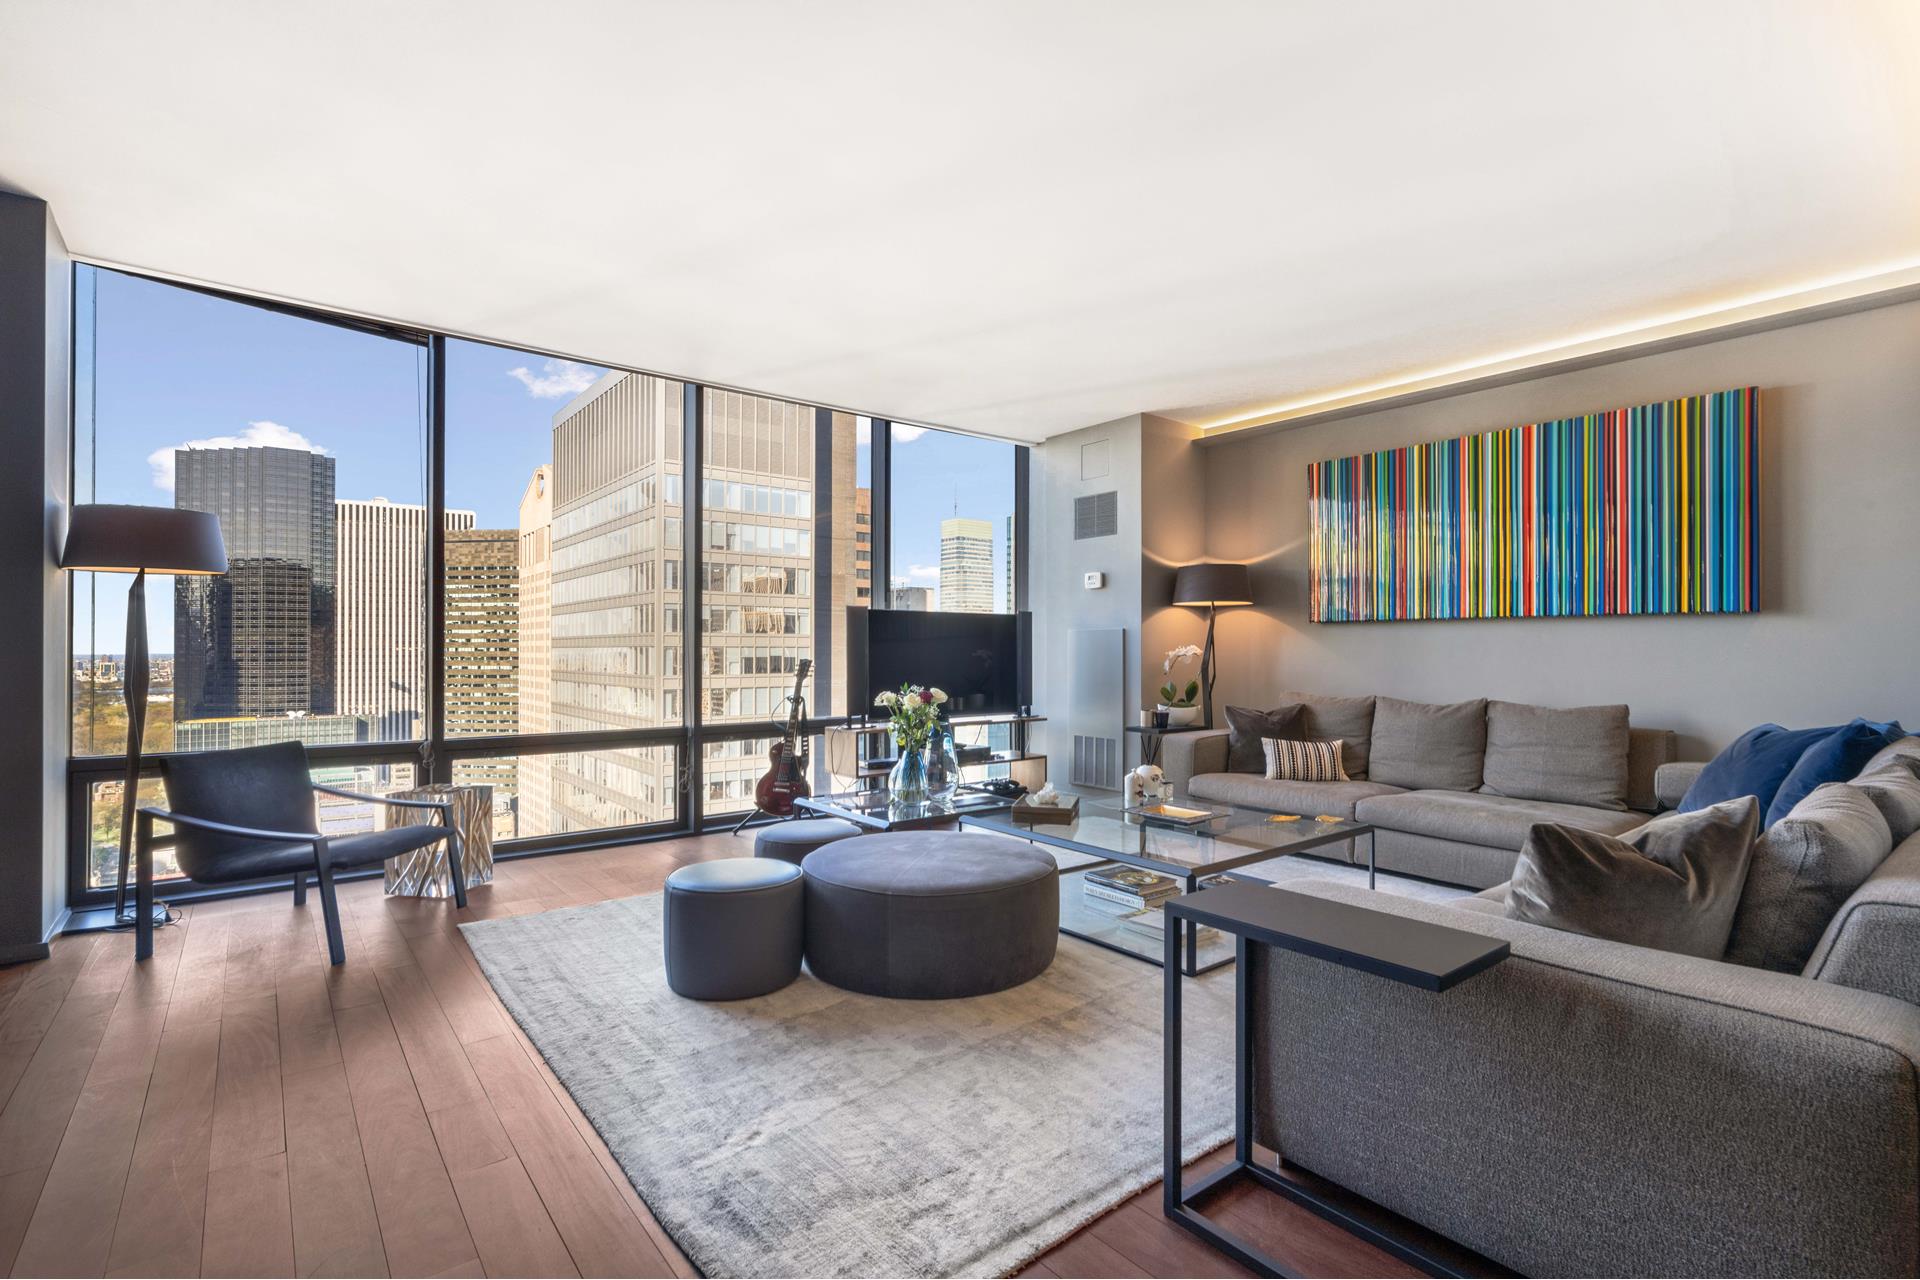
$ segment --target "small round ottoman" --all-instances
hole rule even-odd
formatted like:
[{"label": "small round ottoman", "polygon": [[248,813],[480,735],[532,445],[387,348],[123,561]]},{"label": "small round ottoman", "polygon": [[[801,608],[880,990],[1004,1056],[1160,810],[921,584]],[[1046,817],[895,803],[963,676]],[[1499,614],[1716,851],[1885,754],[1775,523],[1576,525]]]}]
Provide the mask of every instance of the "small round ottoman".
[{"label": "small round ottoman", "polygon": [[825,982],[852,991],[895,998],[936,999],[982,995],[1019,985],[1041,974],[1054,960],[1059,928],[1058,867],[1052,857],[1029,846],[993,836],[937,831],[879,833],[825,846],[808,857],[804,866],[806,958],[811,972]]},{"label": "small round ottoman", "polygon": [[696,863],[675,869],[666,880],[664,910],[666,976],[670,988],[680,996],[702,1000],[735,1000],[767,994],[787,986],[797,977],[802,956],[804,892],[801,868],[782,861],[758,858],[734,858]]},{"label": "small round ottoman", "polygon": [[778,859],[798,864],[811,852],[829,843],[862,834],[863,828],[847,820],[836,818],[791,819],[760,828],[756,834],[754,852],[757,857]]}]

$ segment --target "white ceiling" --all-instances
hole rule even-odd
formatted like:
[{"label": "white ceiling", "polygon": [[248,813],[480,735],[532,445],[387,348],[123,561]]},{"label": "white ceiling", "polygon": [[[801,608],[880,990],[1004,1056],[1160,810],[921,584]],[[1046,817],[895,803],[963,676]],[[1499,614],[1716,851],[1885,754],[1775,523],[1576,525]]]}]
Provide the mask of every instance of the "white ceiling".
[{"label": "white ceiling", "polygon": [[1069,0],[601,2],[8,0],[0,9],[0,183],[48,200],[75,253],[222,285],[924,422],[1029,440],[1142,410],[1206,424],[1774,291],[1920,264],[1920,3],[1742,0],[1634,3]]}]

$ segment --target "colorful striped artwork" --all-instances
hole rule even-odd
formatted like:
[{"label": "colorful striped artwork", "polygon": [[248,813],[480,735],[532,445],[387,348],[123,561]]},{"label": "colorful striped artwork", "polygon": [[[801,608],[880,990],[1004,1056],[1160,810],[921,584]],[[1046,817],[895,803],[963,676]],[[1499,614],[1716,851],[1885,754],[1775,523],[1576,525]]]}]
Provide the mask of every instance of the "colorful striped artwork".
[{"label": "colorful striped artwork", "polygon": [[1746,612],[1759,610],[1760,398],[1755,386],[1315,463],[1307,468],[1310,511],[1310,618],[1316,622]]}]

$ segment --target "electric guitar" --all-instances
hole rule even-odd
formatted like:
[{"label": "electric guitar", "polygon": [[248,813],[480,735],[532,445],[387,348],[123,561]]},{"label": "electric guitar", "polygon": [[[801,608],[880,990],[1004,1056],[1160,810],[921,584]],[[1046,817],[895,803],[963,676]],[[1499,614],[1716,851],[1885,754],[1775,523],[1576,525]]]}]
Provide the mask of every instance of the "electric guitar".
[{"label": "electric guitar", "polygon": [[758,782],[755,789],[755,802],[759,810],[775,816],[784,817],[793,813],[795,798],[811,795],[811,789],[807,779],[809,753],[802,744],[801,730],[806,718],[805,704],[802,688],[810,672],[812,660],[803,658],[798,661],[794,690],[789,700],[789,715],[781,737],[769,750],[770,769]]}]

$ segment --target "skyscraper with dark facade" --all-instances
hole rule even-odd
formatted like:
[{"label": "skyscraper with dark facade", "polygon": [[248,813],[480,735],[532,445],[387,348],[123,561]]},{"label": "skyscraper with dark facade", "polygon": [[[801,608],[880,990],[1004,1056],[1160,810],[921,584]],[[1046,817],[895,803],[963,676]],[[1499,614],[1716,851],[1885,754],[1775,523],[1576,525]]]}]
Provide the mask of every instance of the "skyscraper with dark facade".
[{"label": "skyscraper with dark facade", "polygon": [[297,712],[327,715],[335,712],[336,580],[335,460],[327,455],[273,446],[176,450],[175,507],[214,513],[220,520],[230,566],[224,576],[175,578],[176,720],[232,716],[269,716]]}]

